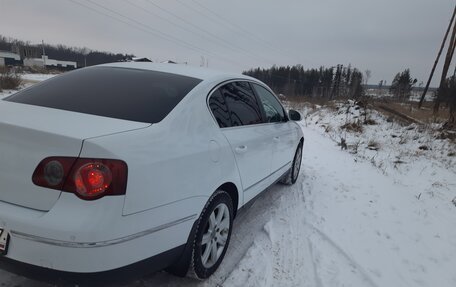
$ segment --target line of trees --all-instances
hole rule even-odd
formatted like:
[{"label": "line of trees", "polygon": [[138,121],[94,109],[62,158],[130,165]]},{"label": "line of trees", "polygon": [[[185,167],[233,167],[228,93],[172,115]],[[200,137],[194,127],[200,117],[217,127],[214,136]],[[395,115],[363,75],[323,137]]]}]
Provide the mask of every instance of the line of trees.
[{"label": "line of trees", "polygon": [[[51,59],[66,61],[72,61],[77,62],[77,66],[80,67],[88,66],[106,63],[130,60],[134,57],[134,55],[118,53],[116,54],[108,52],[92,51],[87,48],[70,47],[63,45],[54,45],[44,44],[45,54]],[[23,41],[12,38],[8,38],[0,35],[0,50],[14,52],[21,55],[21,59],[28,57],[35,58],[40,58],[42,54],[43,46],[42,44],[32,44],[28,41]]]},{"label": "line of trees", "polygon": [[357,69],[350,66],[339,65],[329,68],[321,67],[318,69],[305,69],[302,65],[276,67],[275,65],[267,69],[258,68],[249,70],[244,72],[245,75],[249,75],[262,81],[272,88],[277,93],[292,96],[321,97],[329,99],[344,98],[358,98],[364,95],[363,82],[363,74]]}]

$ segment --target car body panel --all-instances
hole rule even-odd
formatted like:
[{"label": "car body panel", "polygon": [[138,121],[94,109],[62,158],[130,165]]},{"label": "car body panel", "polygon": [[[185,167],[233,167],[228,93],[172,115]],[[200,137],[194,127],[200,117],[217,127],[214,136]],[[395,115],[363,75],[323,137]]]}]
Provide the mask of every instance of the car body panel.
[{"label": "car body panel", "polygon": [[[204,197],[206,202],[211,193],[207,190],[213,191],[226,182],[231,182],[241,189],[239,174],[229,145],[226,139],[213,123],[204,101],[197,94],[208,92],[203,86],[190,93],[162,122],[153,125],[148,128],[104,137],[99,137],[86,140],[80,157],[111,157],[115,155],[119,159],[128,160],[128,178],[127,189],[123,214],[127,215],[169,204],[191,197]],[[217,161],[213,161],[213,154],[217,154]]]},{"label": "car body panel", "polygon": [[[164,119],[154,124],[141,123],[14,103],[0,103],[0,128],[5,124],[24,127],[21,143],[28,154],[35,153],[32,161],[28,155],[22,172],[23,182],[37,189],[31,181],[31,176],[39,161],[49,156],[74,156],[124,160],[128,166],[128,177],[125,195],[109,196],[93,201],[85,201],[72,194],[42,188],[54,197],[41,205],[16,204],[0,199],[0,227],[11,234],[8,258],[30,264],[62,271],[79,272],[98,272],[110,270],[140,261],[185,244],[191,229],[211,195],[223,184],[230,183],[237,188],[239,209],[266,188],[278,180],[290,169],[296,147],[303,136],[300,127],[293,122],[262,124],[223,129],[219,128],[207,104],[207,97],[215,87],[228,81],[241,80],[264,84],[250,77],[176,65],[153,65],[146,63],[116,63],[102,66],[122,67],[133,69],[148,69],[191,76],[203,80],[186,95]],[[0,140],[0,154],[9,165],[14,165],[14,157],[5,157],[5,145],[1,144],[7,138],[2,136]],[[240,145],[247,145],[248,151],[241,155],[235,155],[235,148]],[[7,112],[13,105],[19,114],[32,114],[34,117],[17,117],[17,113]],[[36,145],[36,139],[41,139],[42,145]],[[12,181],[9,189],[16,190]],[[36,132],[40,137],[31,137]],[[3,108],[6,116],[1,114]]]},{"label": "car body panel", "polygon": [[272,159],[273,165],[272,172],[273,172],[285,165],[289,163],[292,158],[293,158],[296,147],[296,141],[300,139],[299,134],[296,133],[296,126],[294,122],[289,121],[282,123],[275,123],[271,124],[272,128],[271,135],[272,133],[273,148],[273,152]]}]

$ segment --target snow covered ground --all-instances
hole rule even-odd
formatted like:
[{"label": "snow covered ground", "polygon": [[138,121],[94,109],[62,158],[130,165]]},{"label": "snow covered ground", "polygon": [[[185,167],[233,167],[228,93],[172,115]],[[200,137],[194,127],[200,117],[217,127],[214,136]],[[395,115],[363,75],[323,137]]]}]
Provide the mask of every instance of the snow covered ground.
[{"label": "snow covered ground", "polygon": [[[389,121],[383,116],[373,111],[368,116],[378,124],[372,125],[363,125],[363,133],[349,132],[340,126],[360,119],[360,110],[350,103],[345,105],[339,104],[332,108],[307,108],[302,110],[305,118],[301,123],[305,136],[304,153],[301,173],[297,183],[293,186],[275,185],[268,189],[248,208],[242,210],[235,221],[231,243],[224,261],[217,272],[210,278],[203,282],[185,278],[177,278],[161,272],[121,286],[338,286],[456,286],[456,206],[452,201],[456,196],[456,168],[454,152],[454,145],[445,140],[435,140],[435,130],[431,127],[403,126]],[[0,286],[47,286],[0,270]],[[340,144],[342,137],[346,140],[347,150],[342,150]],[[427,150],[419,148],[426,145]]]},{"label": "snow covered ground", "polygon": [[17,91],[14,90],[4,90],[0,92],[0,99],[2,99],[14,93],[15,92]]},{"label": "snow covered ground", "polygon": [[[58,75],[59,74],[30,74],[26,73],[28,74],[21,74],[21,79],[22,77],[23,82],[20,88],[22,89],[25,88],[29,87],[36,83],[49,79]],[[0,91],[0,99],[4,98],[10,95],[15,92],[17,91],[15,90],[2,90],[4,91]]]},{"label": "snow covered ground", "polygon": [[58,74],[22,74],[21,77],[22,79],[27,81],[38,82],[46,80],[53,77],[57,75]]}]

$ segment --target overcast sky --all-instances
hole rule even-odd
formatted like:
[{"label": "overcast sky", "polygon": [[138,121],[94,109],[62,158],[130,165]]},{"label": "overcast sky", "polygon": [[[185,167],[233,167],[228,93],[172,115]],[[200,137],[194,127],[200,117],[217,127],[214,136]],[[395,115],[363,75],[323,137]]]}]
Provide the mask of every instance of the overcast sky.
[{"label": "overcast sky", "polygon": [[[199,66],[204,56],[211,68],[240,72],[253,67],[269,67],[274,64],[279,65],[302,64],[305,68],[351,64],[361,70],[371,69],[372,76],[369,82],[377,84],[381,80],[387,80],[389,85],[397,72],[407,68],[411,69],[412,76],[421,81],[426,81],[447,27],[455,4],[455,0],[255,0],[87,0],[0,0],[0,34],[37,43],[42,40],[50,44],[62,44],[113,52],[130,53],[157,61],[172,60]],[[442,70],[440,65],[433,84],[437,83]]]}]

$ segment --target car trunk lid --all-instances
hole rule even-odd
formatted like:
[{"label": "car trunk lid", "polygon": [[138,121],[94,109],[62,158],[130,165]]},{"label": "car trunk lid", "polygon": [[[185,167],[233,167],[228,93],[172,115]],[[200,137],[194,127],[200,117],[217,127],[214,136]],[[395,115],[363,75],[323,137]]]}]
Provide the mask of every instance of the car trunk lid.
[{"label": "car trunk lid", "polygon": [[52,156],[64,156],[75,157],[79,156],[84,139],[148,127],[151,124],[116,119],[24,104],[0,101],[0,201],[38,210],[46,211],[50,210],[60,196],[60,192],[34,185],[32,181],[33,172],[42,159]]}]

